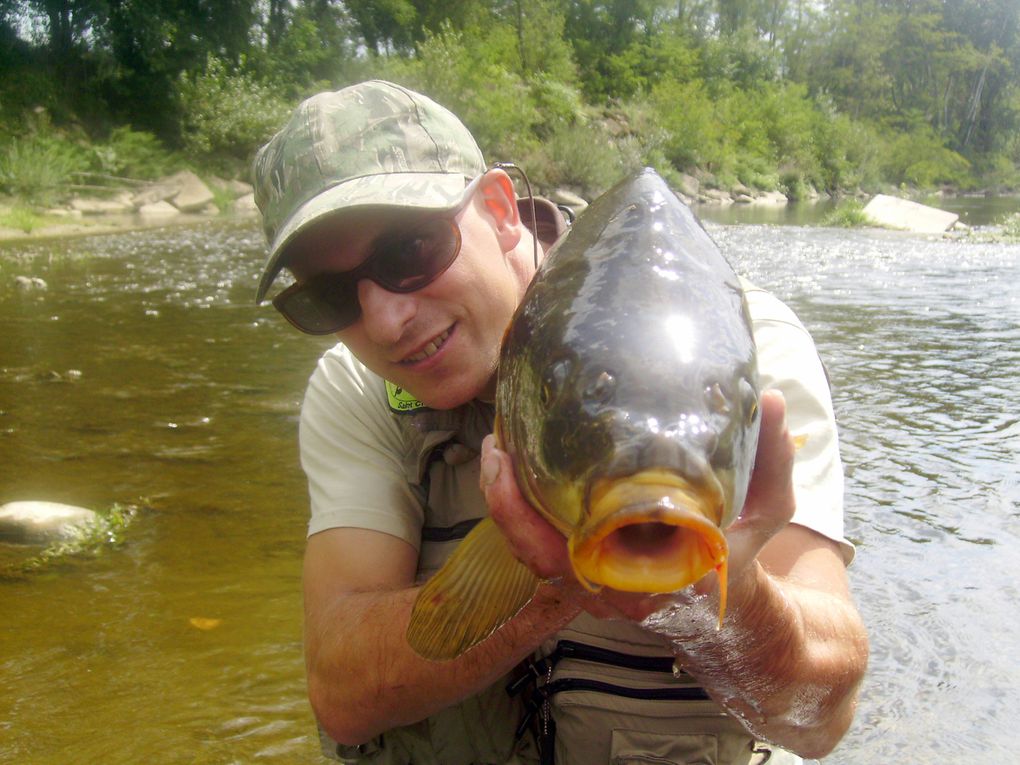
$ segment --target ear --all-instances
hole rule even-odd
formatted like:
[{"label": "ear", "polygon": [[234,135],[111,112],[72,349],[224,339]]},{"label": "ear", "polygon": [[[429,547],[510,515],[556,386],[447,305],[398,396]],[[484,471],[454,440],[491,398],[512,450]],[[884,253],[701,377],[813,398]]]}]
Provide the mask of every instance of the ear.
[{"label": "ear", "polygon": [[485,210],[492,220],[502,252],[510,252],[522,238],[522,225],[517,204],[514,186],[512,181],[505,171],[496,168],[487,172],[479,182],[479,191]]}]

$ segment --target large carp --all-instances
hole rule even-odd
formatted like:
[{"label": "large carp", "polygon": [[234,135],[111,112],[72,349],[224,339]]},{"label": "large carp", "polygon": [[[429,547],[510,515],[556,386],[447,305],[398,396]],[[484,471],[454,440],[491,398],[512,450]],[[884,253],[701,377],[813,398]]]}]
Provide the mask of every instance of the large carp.
[{"label": "large carp", "polygon": [[[532,505],[567,538],[570,560],[578,580],[591,590],[603,587],[638,593],[674,593],[716,570],[720,587],[720,621],[725,611],[727,543],[722,531],[736,518],[744,502],[757,443],[759,387],[750,318],[738,278],[696,218],[653,170],[645,170],[619,183],[584,211],[568,236],[548,253],[514,316],[501,351],[496,406],[496,432],[499,443],[513,458],[518,486]],[[513,616],[533,595],[538,582],[529,570],[514,559],[496,525],[487,518],[478,524],[418,595],[408,631],[409,644],[425,658],[453,658],[477,643]]]}]

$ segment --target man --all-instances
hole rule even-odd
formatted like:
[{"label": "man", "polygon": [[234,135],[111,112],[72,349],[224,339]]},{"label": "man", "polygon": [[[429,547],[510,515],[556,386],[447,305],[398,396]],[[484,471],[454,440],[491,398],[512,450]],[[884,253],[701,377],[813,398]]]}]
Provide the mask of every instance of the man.
[{"label": "man", "polygon": [[[487,169],[471,135],[453,115],[424,96],[387,82],[373,81],[309,99],[255,159],[256,193],[271,251],[256,297],[259,302],[284,267],[297,281],[274,298],[274,304],[299,330],[336,334],[341,343],[324,355],[311,379],[302,410],[300,442],[313,507],[304,567],[306,661],[310,700],[331,752],[350,762],[481,763],[530,762],[536,757],[521,696],[508,696],[504,686],[536,652],[545,657],[562,640],[591,648],[589,659],[537,664],[531,672],[615,680],[622,693],[541,695],[535,716],[546,755],[562,762],[656,761],[661,762],[796,762],[780,746],[807,756],[823,756],[839,741],[852,718],[867,655],[866,635],[849,593],[844,567],[853,550],[842,537],[842,478],[827,387],[810,339],[788,308],[748,285],[763,381],[782,390],[765,392],[757,464],[742,516],[729,530],[729,605],[724,628],[716,630],[717,590],[713,575],[678,596],[668,610],[644,596],[613,592],[591,595],[572,577],[562,538],[520,497],[507,455],[492,447],[492,403],[501,337],[535,270],[530,222],[545,246],[564,228],[552,207],[540,199],[532,221],[503,169]],[[517,556],[545,580],[528,606],[481,644],[449,662],[427,662],[409,649],[404,636],[419,582],[435,571],[474,521],[490,511]],[[808,440],[796,456],[785,420]],[[668,671],[644,671],[665,658]]]}]

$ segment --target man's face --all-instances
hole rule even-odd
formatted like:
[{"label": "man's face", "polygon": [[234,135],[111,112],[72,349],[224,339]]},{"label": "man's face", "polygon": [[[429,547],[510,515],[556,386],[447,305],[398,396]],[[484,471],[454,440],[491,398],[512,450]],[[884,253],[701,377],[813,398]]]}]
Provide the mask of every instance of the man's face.
[{"label": "man's face", "polygon": [[[335,334],[371,371],[407,390],[432,408],[452,408],[476,398],[492,399],[501,339],[531,275],[531,263],[521,263],[513,248],[504,253],[495,219],[477,195],[454,219],[461,232],[461,251],[451,266],[434,281],[414,293],[392,293],[367,278],[357,284],[362,316],[353,324]],[[403,212],[376,212],[338,220],[334,226],[321,226],[304,236],[289,266],[300,281],[322,273],[349,271],[363,262],[381,236],[391,235],[402,226],[413,227],[415,218]]]}]

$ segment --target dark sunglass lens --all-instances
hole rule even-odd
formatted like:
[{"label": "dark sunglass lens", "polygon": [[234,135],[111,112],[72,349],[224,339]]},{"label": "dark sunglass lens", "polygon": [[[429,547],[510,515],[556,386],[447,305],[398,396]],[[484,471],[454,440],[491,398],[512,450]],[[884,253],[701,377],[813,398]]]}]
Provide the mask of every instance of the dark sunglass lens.
[{"label": "dark sunglass lens", "polygon": [[356,293],[347,279],[336,279],[327,281],[315,280],[288,294],[281,294],[274,302],[277,308],[295,327],[309,334],[328,334],[346,328],[358,319],[360,311]]},{"label": "dark sunglass lens", "polygon": [[404,292],[420,289],[435,279],[452,264],[459,251],[459,230],[451,220],[440,218],[425,222],[410,235],[388,243],[380,243],[380,254],[374,269],[377,280],[389,289]]}]

